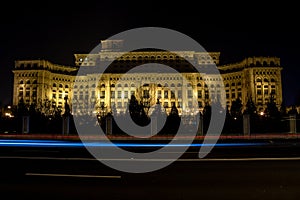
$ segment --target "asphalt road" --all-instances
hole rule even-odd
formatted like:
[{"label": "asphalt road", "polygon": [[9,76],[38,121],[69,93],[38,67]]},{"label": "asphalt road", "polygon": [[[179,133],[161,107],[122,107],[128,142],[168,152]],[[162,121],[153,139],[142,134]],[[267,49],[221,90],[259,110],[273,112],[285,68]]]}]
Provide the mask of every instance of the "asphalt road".
[{"label": "asphalt road", "polygon": [[[157,199],[170,199],[174,200],[185,199],[257,199],[296,199],[300,199],[300,149],[298,145],[285,145],[281,143],[277,145],[250,147],[217,147],[204,159],[197,159],[197,148],[192,148],[179,159],[166,167],[153,172],[132,174],[118,171],[104,165],[83,149],[77,148],[72,149],[48,148],[1,148],[0,163],[0,189],[1,199],[86,199],[90,200],[97,199],[126,199],[131,200],[140,199],[144,200]],[[148,160],[149,164],[154,162]],[[157,162],[165,162],[161,160]]]}]

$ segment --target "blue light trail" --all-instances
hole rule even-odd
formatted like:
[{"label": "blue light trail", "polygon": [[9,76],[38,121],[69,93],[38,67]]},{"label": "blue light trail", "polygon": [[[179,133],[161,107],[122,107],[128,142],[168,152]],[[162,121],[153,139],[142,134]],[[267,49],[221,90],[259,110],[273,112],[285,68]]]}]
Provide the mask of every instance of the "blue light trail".
[{"label": "blue light trail", "polygon": [[206,144],[197,143],[189,144],[182,143],[178,144],[174,144],[154,143],[118,143],[96,142],[84,142],[84,143],[76,141],[70,141],[50,140],[0,140],[0,147],[55,147],[63,147],[67,148],[80,147],[116,147],[114,146],[121,147],[166,147],[164,146],[173,147],[195,147],[210,146],[227,147],[250,146],[257,146],[268,145],[268,143],[267,142],[251,143],[241,143],[243,142],[235,143],[228,143]]}]

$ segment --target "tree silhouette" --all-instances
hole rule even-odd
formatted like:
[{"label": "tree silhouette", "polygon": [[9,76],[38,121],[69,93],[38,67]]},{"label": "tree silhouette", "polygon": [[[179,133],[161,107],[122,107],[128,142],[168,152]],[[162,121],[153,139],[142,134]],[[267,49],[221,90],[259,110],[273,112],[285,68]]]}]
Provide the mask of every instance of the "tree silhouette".
[{"label": "tree silhouette", "polygon": [[234,118],[240,118],[242,115],[242,106],[243,108],[242,102],[240,98],[237,98],[237,99],[233,101],[230,109],[231,116]]},{"label": "tree silhouette", "polygon": [[283,100],[280,107],[280,111],[279,109],[281,117],[285,117],[287,114],[287,108],[284,102]]},{"label": "tree silhouette", "polygon": [[144,110],[142,104],[140,104],[134,95],[131,95],[131,97],[129,103],[129,113],[132,119],[137,125],[144,126],[148,124],[149,124],[150,120],[148,116]]},{"label": "tree silhouette", "polygon": [[244,112],[244,114],[250,114],[248,115],[252,116],[257,114],[257,110],[256,106],[251,97],[249,98],[248,98]]},{"label": "tree silhouette", "polygon": [[268,101],[267,106],[265,112],[267,116],[267,117],[274,118],[278,118],[280,117],[280,113],[278,109],[273,95],[271,95],[269,102]]},{"label": "tree silhouette", "polygon": [[28,110],[23,98],[21,98],[18,103],[17,108],[17,116],[21,117],[25,115],[28,115]]},{"label": "tree silhouette", "polygon": [[172,135],[176,135],[176,132],[177,134],[181,122],[181,118],[180,118],[178,110],[175,105],[174,103],[171,108],[171,110],[168,116],[167,116],[165,125],[162,130],[161,133],[163,134]]}]

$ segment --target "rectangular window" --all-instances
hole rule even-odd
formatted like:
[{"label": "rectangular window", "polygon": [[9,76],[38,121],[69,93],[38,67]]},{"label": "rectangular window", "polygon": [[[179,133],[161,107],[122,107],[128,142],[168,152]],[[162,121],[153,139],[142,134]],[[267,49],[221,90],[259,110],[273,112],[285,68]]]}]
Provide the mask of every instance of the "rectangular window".
[{"label": "rectangular window", "polygon": [[100,96],[100,98],[103,98],[101,99],[105,98],[105,91],[101,91]]},{"label": "rectangular window", "polygon": [[117,96],[118,99],[122,98],[122,91],[118,91]]},{"label": "rectangular window", "polygon": [[262,94],[261,90],[257,90],[257,95],[261,95]]},{"label": "rectangular window", "polygon": [[268,89],[265,89],[264,91],[264,95],[268,95]]},{"label": "rectangular window", "polygon": [[124,91],[124,98],[127,99],[128,99],[128,91]]},{"label": "rectangular window", "polygon": [[105,105],[104,102],[100,102],[100,107],[103,108],[104,108]]},{"label": "rectangular window", "polygon": [[115,102],[111,102],[111,108],[115,108]]},{"label": "rectangular window", "polygon": [[143,90],[143,98],[150,98],[149,91],[150,90]]},{"label": "rectangular window", "polygon": [[158,90],[157,95],[158,98],[161,98],[161,90]]},{"label": "rectangular window", "polygon": [[130,94],[130,96],[131,94],[130,99],[133,94],[135,97],[135,91],[131,91]]},{"label": "rectangular window", "polygon": [[120,108],[122,107],[122,102],[117,102],[117,107]]},{"label": "rectangular window", "polygon": [[193,98],[192,90],[188,90],[188,98]]},{"label": "rectangular window", "polygon": [[113,98],[114,100],[115,96],[115,91],[111,91],[111,98]]},{"label": "rectangular window", "polygon": [[164,98],[168,98],[168,91],[164,91]]},{"label": "rectangular window", "polygon": [[275,89],[272,89],[271,92],[272,96],[273,95],[276,93]]},{"label": "rectangular window", "polygon": [[198,107],[200,108],[204,107],[202,105],[202,102],[200,101],[198,101]]},{"label": "rectangular window", "polygon": [[171,91],[171,98],[174,99],[175,99],[175,91]]},{"label": "rectangular window", "polygon": [[205,99],[209,99],[209,92],[207,91],[205,91]]},{"label": "rectangular window", "polygon": [[164,107],[167,108],[168,106],[168,102],[164,102]]},{"label": "rectangular window", "polygon": [[178,108],[181,108],[182,106],[182,102],[179,101],[178,104]]},{"label": "rectangular window", "polygon": [[178,90],[178,98],[181,99],[182,97],[182,91],[180,90]]},{"label": "rectangular window", "polygon": [[202,91],[200,90],[197,91],[198,98],[202,98]]}]

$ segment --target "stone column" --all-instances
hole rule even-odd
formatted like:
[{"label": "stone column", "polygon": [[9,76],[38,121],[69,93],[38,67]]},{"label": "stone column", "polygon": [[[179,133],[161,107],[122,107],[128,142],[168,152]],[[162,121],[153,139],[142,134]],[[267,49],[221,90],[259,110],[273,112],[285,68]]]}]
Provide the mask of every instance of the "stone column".
[{"label": "stone column", "polygon": [[106,135],[112,135],[112,122],[113,118],[111,114],[109,112],[106,117]]},{"label": "stone column", "polygon": [[293,134],[297,133],[296,126],[296,115],[295,114],[291,114],[290,116],[289,114],[289,119],[290,133],[294,133]]},{"label": "stone column", "polygon": [[243,132],[244,136],[250,136],[250,115],[248,114],[244,114],[243,117]]},{"label": "stone column", "polygon": [[30,122],[29,124],[30,118],[29,116],[23,116],[22,119],[22,133],[29,133],[29,128]]},{"label": "stone column", "polygon": [[62,118],[62,134],[65,135],[69,135],[69,125],[70,119],[69,115],[64,115]]},{"label": "stone column", "polygon": [[197,120],[199,120],[198,123],[197,135],[199,136],[203,136],[204,132],[203,134],[203,114],[201,113],[199,113],[199,117],[197,117]]},{"label": "stone column", "polygon": [[155,116],[151,116],[151,135],[156,135],[157,133],[157,117]]}]

